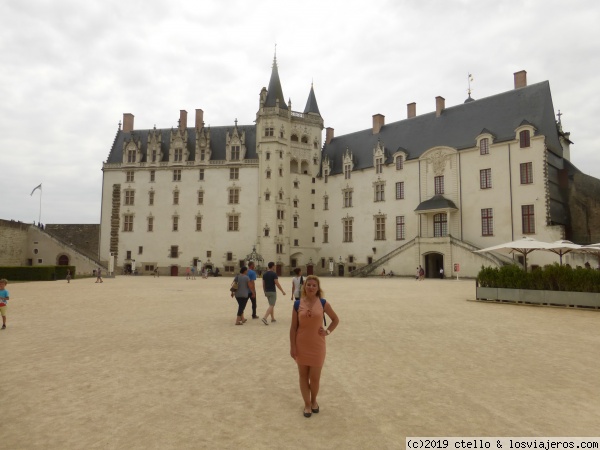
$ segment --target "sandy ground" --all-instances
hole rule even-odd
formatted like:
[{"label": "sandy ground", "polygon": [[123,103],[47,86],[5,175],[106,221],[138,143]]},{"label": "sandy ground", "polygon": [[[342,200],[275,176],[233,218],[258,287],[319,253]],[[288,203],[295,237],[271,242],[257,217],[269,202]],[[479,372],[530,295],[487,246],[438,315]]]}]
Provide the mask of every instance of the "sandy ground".
[{"label": "sandy ground", "polygon": [[[600,312],[473,302],[475,282],[467,280],[359,279],[323,278],[325,296],[341,318],[340,326],[328,339],[328,354],[322,377],[319,414],[304,419],[295,363],[289,356],[289,326],[293,303],[280,295],[276,311],[278,322],[267,326],[252,318],[243,326],[234,326],[236,302],[228,296],[229,278],[188,281],[184,278],[118,277],[96,285],[92,279],[7,285],[11,295],[7,329],[0,332],[0,449],[81,449],[304,448],[367,449],[404,448],[406,436],[600,436]],[[263,314],[268,302],[259,295],[259,314]],[[291,278],[282,278],[281,283],[289,294]]]}]

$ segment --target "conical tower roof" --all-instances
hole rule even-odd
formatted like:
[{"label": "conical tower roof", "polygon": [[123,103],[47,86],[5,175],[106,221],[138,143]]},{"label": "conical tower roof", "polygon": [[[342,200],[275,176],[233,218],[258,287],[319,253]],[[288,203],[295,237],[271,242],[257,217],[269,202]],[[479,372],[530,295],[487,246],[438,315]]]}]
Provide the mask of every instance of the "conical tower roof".
[{"label": "conical tower roof", "polygon": [[310,91],[304,111],[305,115],[307,113],[314,113],[319,115],[320,117],[320,113],[316,99],[313,87],[312,83]]},{"label": "conical tower roof", "polygon": [[278,72],[276,57],[274,57],[272,72],[268,88],[268,93],[264,105],[266,107],[273,107],[277,106],[276,103],[277,99],[279,102],[279,107],[287,110],[288,108],[284,98]]}]

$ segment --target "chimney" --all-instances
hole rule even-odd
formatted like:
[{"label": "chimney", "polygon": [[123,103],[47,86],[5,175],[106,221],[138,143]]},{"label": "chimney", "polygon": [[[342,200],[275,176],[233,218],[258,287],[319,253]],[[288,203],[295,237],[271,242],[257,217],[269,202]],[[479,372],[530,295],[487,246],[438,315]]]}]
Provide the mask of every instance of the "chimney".
[{"label": "chimney", "polygon": [[436,99],[436,117],[439,117],[442,113],[445,107],[445,100],[443,97],[439,96],[437,96]]},{"label": "chimney", "polygon": [[186,129],[187,127],[187,111],[185,110],[180,110],[179,128],[182,129]]},{"label": "chimney", "polygon": [[130,113],[124,113],[123,116],[123,131],[128,132],[129,132],[133,131],[134,127],[134,115]]},{"label": "chimney", "polygon": [[381,114],[376,114],[372,116],[373,120],[373,128],[372,133],[374,134],[378,134],[383,126],[385,125],[385,116]]},{"label": "chimney", "polygon": [[203,128],[204,123],[203,118],[203,110],[201,109],[196,109],[196,116],[195,125],[196,129],[200,129]]},{"label": "chimney", "polygon": [[416,103],[414,102],[407,104],[407,118],[411,118],[416,117]]},{"label": "chimney", "polygon": [[527,73],[525,70],[523,70],[514,73],[514,88],[516,89],[524,87],[528,86],[527,85]]},{"label": "chimney", "polygon": [[330,127],[327,127],[326,130],[326,144],[329,144],[334,137],[334,128]]}]

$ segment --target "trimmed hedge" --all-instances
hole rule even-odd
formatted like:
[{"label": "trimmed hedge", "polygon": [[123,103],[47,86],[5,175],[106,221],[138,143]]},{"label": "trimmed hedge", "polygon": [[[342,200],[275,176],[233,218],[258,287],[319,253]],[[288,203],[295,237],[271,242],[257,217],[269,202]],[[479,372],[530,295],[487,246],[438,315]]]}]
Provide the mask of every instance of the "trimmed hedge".
[{"label": "trimmed hedge", "polygon": [[517,265],[508,265],[500,268],[482,267],[477,277],[478,285],[482,287],[517,289],[563,291],[584,292],[593,293],[600,292],[600,271],[578,267],[574,269],[567,265],[561,266],[557,263],[549,265],[526,272]]},{"label": "trimmed hedge", "polygon": [[76,266],[15,266],[9,267],[0,267],[0,279],[5,278],[9,281],[48,281],[66,279],[67,270],[70,269],[72,278],[75,278]]}]

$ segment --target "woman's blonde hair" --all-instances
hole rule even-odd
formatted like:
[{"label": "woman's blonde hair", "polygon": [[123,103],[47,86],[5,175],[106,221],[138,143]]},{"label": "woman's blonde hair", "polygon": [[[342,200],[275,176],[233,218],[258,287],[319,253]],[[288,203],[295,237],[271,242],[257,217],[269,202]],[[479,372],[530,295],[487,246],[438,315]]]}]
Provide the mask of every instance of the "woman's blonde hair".
[{"label": "woman's blonde hair", "polygon": [[306,291],[305,289],[308,282],[308,281],[312,280],[316,281],[318,286],[317,295],[320,298],[322,298],[325,292],[321,289],[320,280],[316,275],[308,275],[305,279],[303,285],[302,284],[301,295],[302,297],[306,297]]}]

